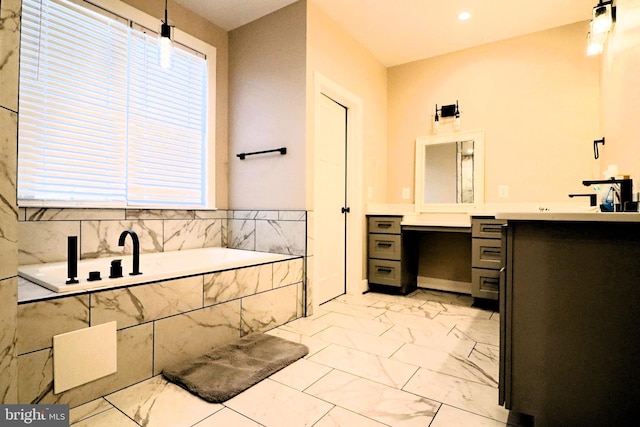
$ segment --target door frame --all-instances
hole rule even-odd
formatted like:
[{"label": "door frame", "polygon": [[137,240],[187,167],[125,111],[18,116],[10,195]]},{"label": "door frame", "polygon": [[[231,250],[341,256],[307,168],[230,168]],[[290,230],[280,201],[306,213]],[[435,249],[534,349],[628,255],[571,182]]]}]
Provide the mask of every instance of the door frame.
[{"label": "door frame", "polygon": [[[347,294],[356,294],[364,292],[367,288],[366,281],[362,280],[363,262],[363,228],[364,224],[363,197],[363,136],[363,104],[362,99],[317,71],[314,74],[313,109],[313,135],[315,131],[316,113],[322,94],[327,96],[346,107],[347,111],[347,177],[347,196],[350,212],[347,217],[347,228],[345,241],[348,249],[346,252],[345,271],[346,290]],[[318,302],[313,297],[316,271],[312,269],[311,286],[311,306],[314,313],[319,306]],[[314,221],[312,240],[328,235],[317,228]],[[315,135],[314,134],[313,176],[313,186],[316,180],[321,179],[315,172]],[[314,191],[313,206],[317,203]]]}]

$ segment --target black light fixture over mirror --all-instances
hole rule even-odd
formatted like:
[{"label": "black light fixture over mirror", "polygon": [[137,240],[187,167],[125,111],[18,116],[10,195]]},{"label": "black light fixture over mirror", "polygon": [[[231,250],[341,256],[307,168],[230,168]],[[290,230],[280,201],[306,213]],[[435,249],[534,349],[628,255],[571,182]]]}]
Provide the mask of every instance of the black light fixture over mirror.
[{"label": "black light fixture over mirror", "polygon": [[443,105],[439,109],[437,103],[435,107],[434,124],[434,133],[438,133],[439,130],[440,118],[453,117],[455,118],[454,123],[454,130],[459,130],[460,126],[460,113],[458,104],[457,100],[455,104]]}]

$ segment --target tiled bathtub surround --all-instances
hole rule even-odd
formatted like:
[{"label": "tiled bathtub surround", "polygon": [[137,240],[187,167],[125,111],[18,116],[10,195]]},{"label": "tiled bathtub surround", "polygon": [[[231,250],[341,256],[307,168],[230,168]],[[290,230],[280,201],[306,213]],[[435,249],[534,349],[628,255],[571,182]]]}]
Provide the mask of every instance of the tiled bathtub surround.
[{"label": "tiled bathtub surround", "polygon": [[[19,372],[18,387],[19,401],[23,403],[67,403],[74,406],[159,374],[164,367],[198,356],[215,346],[221,345],[252,332],[269,330],[300,317],[303,292],[304,262],[302,256],[275,263],[124,288],[107,290],[46,300],[23,303],[18,306],[18,368]],[[58,334],[115,320],[118,326],[118,372],[114,374],[57,395],[53,394],[52,336]],[[242,277],[240,286],[226,277]],[[213,286],[224,290],[212,294]]]},{"label": "tiled bathtub surround", "polygon": [[224,247],[282,254],[307,256],[307,211],[254,211],[148,210],[116,209],[44,209],[29,208],[20,210],[18,230],[19,250],[19,265],[61,261],[66,260],[66,243],[68,235],[78,235],[80,242],[80,258],[96,258],[130,253],[130,243],[126,244],[124,249],[117,245],[119,234],[126,229],[133,229],[139,236],[141,253],[170,251],[208,247]]}]

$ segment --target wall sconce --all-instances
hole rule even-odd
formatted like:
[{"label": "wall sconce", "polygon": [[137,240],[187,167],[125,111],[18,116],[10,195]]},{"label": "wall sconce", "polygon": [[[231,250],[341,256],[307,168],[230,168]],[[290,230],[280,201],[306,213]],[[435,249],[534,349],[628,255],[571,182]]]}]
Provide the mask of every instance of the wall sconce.
[{"label": "wall sconce", "polygon": [[[439,109],[436,103],[435,107],[434,124],[434,133],[439,133],[440,118],[454,117],[454,130],[457,131],[460,129],[460,113],[458,105],[458,101],[456,101],[456,104],[444,105]],[[440,115],[438,114],[440,111]]]},{"label": "wall sconce", "polygon": [[609,1],[604,1],[600,0],[598,4],[593,9],[593,18],[590,24],[590,31],[587,36],[588,40],[587,53],[588,56],[597,55],[603,52],[608,33],[609,33],[616,18],[616,8],[613,4],[613,0]]},{"label": "wall sconce", "polygon": [[171,56],[172,50],[171,31],[171,27],[168,22],[168,0],[165,0],[165,14],[164,21],[162,21],[160,35],[160,64],[163,69],[167,69],[171,68]]}]

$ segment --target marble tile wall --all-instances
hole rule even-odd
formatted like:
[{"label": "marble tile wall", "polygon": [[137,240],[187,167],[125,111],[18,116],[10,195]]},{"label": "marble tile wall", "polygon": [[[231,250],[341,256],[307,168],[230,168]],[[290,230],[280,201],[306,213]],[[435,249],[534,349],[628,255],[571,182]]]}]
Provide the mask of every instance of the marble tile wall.
[{"label": "marble tile wall", "polygon": [[16,170],[18,103],[19,52],[21,0],[0,0],[0,404],[18,403],[17,370],[18,363],[16,343],[17,313],[17,226],[16,187]]},{"label": "marble tile wall", "polygon": [[[242,268],[225,272],[172,280],[126,288],[98,291],[86,294],[18,304],[18,398],[21,403],[64,403],[75,406],[161,373],[165,367],[188,360],[202,354],[213,347],[224,344],[249,333],[267,331],[302,316],[302,292],[304,280],[304,259],[301,257],[269,264]],[[118,322],[118,372],[60,394],[53,394],[52,336],[61,333],[114,320]],[[213,291],[217,287],[223,291]]]},{"label": "marble tile wall", "polygon": [[192,210],[182,211],[160,210],[100,209],[69,209],[28,208],[20,209],[18,229],[18,264],[29,264],[62,261],[66,260],[67,252],[67,237],[71,235],[79,236],[80,259],[104,257],[131,253],[131,245],[128,239],[124,249],[117,244],[120,233],[124,230],[133,229],[139,237],[141,254],[148,253],[207,247],[226,247],[226,231],[227,211],[206,211]]},{"label": "marble tile wall", "polygon": [[[225,247],[291,255],[307,255],[307,211],[298,211],[166,210],[96,209],[21,208],[19,212],[18,237],[18,264],[25,264],[64,261],[67,255],[66,240],[69,235],[79,235],[81,259],[112,256],[123,253],[123,249],[117,245],[119,234],[126,229],[133,229],[139,236],[142,253],[148,253],[207,247]],[[130,247],[125,244],[124,253],[130,253]]]}]

